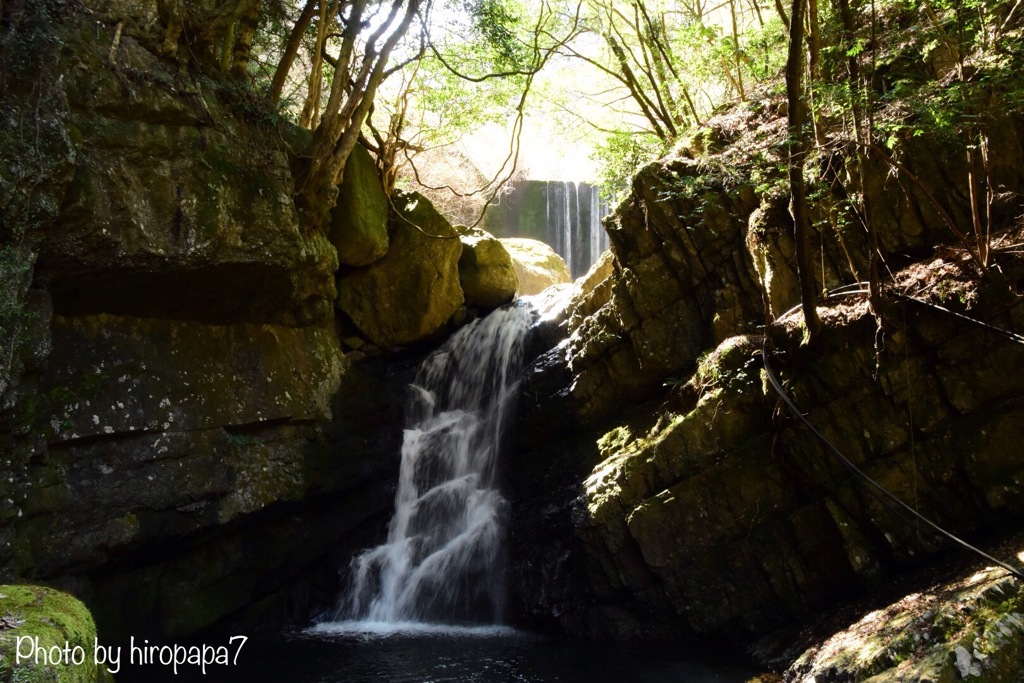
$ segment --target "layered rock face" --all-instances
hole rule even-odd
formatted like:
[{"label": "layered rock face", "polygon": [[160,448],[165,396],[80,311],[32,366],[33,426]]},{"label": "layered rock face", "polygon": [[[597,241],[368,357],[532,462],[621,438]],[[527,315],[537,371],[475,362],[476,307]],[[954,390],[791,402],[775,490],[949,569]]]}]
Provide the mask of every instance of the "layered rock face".
[{"label": "layered rock face", "polygon": [[[481,314],[511,298],[516,286],[508,257],[495,239],[475,263],[460,267],[463,247],[456,230],[421,197],[384,195],[373,161],[361,147],[352,153],[326,235],[304,226],[293,202],[295,169],[309,133],[280,123],[240,85],[192,64],[185,46],[167,45],[158,2],[44,2],[4,6],[0,32],[3,87],[0,92],[0,204],[0,549],[0,577],[63,585],[88,602],[107,637],[186,637],[213,625],[270,626],[329,607],[339,592],[339,573],[355,550],[378,541],[391,508],[398,465],[403,393],[420,351],[388,356],[406,346],[425,348],[468,318],[466,299]],[[505,280],[486,274],[496,263]]]},{"label": "layered rock face", "polygon": [[[765,329],[762,323],[798,303],[791,234],[784,200],[758,193],[730,156],[670,160],[645,168],[608,224],[614,260],[607,277],[579,294],[567,317],[567,340],[536,360],[525,383],[518,451],[510,470],[518,495],[511,536],[514,580],[525,620],[591,638],[674,639],[690,634],[749,638],[805,619],[844,596],[860,593],[941,545],[894,515],[831,457],[825,447],[781,405],[763,373],[762,346],[767,345],[773,368],[808,419],[867,474],[940,524],[973,536],[1020,520],[1024,495],[1018,445],[1024,436],[1024,346],[951,314],[913,302],[894,300],[873,316],[863,297],[832,302],[822,309],[825,331],[817,348],[802,348],[799,317],[791,315]],[[1014,255],[999,256],[1002,273],[972,286],[965,254],[921,249],[950,239],[924,192],[942,197],[950,215],[968,215],[955,157],[933,141],[915,140],[902,157],[905,167],[935,180],[928,188],[900,188],[883,167],[868,185],[880,242],[896,276],[898,291],[913,292],[1006,330],[1024,330],[1016,289],[1022,266]],[[867,269],[866,235],[848,234],[843,241],[815,236],[827,288],[853,281]],[[1020,117],[1005,128],[997,174],[1004,187],[1023,187]],[[748,112],[748,129],[769,144],[778,131],[770,116]],[[916,250],[928,260],[915,263],[904,254]],[[716,174],[719,164],[733,163],[729,175]],[[1019,214],[1020,204],[1005,208],[1007,217]]]},{"label": "layered rock face", "polygon": [[[357,368],[342,354],[335,314],[337,251],[326,236],[305,230],[293,207],[292,155],[284,138],[297,133],[266,120],[230,85],[192,72],[162,49],[156,3],[40,3],[6,7],[0,37],[5,66],[0,104],[0,193],[4,209],[0,241],[0,575],[9,580],[35,580],[63,585],[90,603],[107,638],[188,635],[232,617],[251,625],[268,614],[268,624],[331,602],[348,543],[361,547],[387,518],[396,474],[402,389],[410,367],[364,363]],[[342,203],[334,211],[347,263],[380,260],[390,241],[364,225],[346,228],[346,215],[372,221],[368,204],[386,212],[387,202],[378,184],[374,193],[358,158]],[[456,253],[446,287],[459,289]]]}]

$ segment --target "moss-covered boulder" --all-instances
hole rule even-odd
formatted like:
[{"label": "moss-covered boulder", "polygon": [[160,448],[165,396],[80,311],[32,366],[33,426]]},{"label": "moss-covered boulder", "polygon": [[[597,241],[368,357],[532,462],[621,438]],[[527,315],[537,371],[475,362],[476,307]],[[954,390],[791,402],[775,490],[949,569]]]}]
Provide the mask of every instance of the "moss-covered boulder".
[{"label": "moss-covered boulder", "polygon": [[388,250],[388,200],[383,190],[372,158],[366,149],[357,144],[346,163],[343,183],[339,187],[337,202],[331,214],[330,240],[336,249],[340,263],[353,266],[366,266],[382,258]]},{"label": "moss-covered boulder", "polygon": [[0,680],[21,683],[108,683],[114,681],[105,666],[96,664],[95,648],[97,640],[97,630],[89,610],[73,596],[48,588],[24,585],[0,585],[0,654]]},{"label": "moss-covered boulder", "polygon": [[386,256],[369,266],[349,272],[338,279],[338,306],[370,341],[383,348],[405,345],[430,338],[437,334],[464,304],[464,296],[459,280],[459,261],[462,251],[462,244],[455,230],[423,196],[412,193],[396,195],[394,202],[397,212],[390,220],[391,245]]},{"label": "moss-covered boulder", "polygon": [[519,281],[519,296],[527,296],[539,293],[551,285],[571,282],[571,276],[567,264],[550,246],[538,240],[522,238],[502,238],[501,242],[511,257],[514,268]]},{"label": "moss-covered boulder", "polygon": [[803,653],[786,672],[786,681],[833,680],[853,680],[874,683],[933,683],[967,680],[983,683],[1009,683],[1024,680],[1024,599],[1020,583],[1001,569],[990,567],[921,592],[912,593],[881,609],[868,612],[857,622]]},{"label": "moss-covered boulder", "polygon": [[488,311],[513,300],[520,285],[511,257],[501,241],[481,229],[473,229],[462,236],[463,251],[459,261],[459,270],[460,280],[467,305],[483,311]]}]

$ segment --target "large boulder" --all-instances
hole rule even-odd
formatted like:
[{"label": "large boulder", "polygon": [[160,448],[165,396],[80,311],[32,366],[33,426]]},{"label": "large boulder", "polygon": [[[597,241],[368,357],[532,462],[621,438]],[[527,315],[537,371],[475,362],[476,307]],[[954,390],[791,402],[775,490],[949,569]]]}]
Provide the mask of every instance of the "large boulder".
[{"label": "large boulder", "polygon": [[463,250],[459,262],[460,280],[467,304],[483,311],[488,311],[511,301],[519,288],[519,281],[510,255],[500,240],[480,229],[473,229],[462,235]]},{"label": "large boulder", "polygon": [[511,257],[514,268],[519,281],[519,296],[527,296],[537,294],[552,285],[571,282],[571,276],[567,264],[549,245],[538,240],[522,238],[502,238],[501,242]]},{"label": "large boulder", "polygon": [[340,263],[353,266],[366,266],[382,258],[388,250],[388,200],[383,190],[373,161],[368,151],[360,145],[356,145],[346,163],[343,183],[339,187],[337,202],[331,214],[330,240],[336,249]]},{"label": "large boulder", "polygon": [[395,195],[394,203],[397,211],[390,220],[391,245],[386,256],[370,266],[349,272],[338,279],[338,306],[370,341],[382,348],[389,348],[426,340],[438,334],[465,302],[459,279],[459,261],[462,251],[462,244],[455,230],[424,197],[415,193]]},{"label": "large boulder", "polygon": [[[81,602],[72,596],[50,588],[26,585],[0,585],[0,612],[5,615],[0,622],[0,680],[24,683],[39,683],[57,681],[64,683],[104,683],[114,681],[104,665],[96,663],[97,630],[91,614]],[[40,650],[45,654],[34,655]]]}]

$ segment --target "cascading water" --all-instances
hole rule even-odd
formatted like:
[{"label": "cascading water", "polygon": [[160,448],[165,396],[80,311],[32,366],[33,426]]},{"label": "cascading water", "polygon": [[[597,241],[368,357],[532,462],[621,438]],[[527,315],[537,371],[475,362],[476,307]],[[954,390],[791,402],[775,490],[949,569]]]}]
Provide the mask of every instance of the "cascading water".
[{"label": "cascading water", "polygon": [[499,447],[516,396],[525,334],[535,314],[528,304],[520,300],[464,327],[421,364],[408,401],[398,490],[387,542],[362,554],[354,561],[352,583],[343,615],[349,619],[375,622],[500,623],[504,606],[503,535],[506,503],[495,485]]},{"label": "cascading water", "polygon": [[608,214],[607,202],[601,198],[595,187],[589,193],[590,200],[588,228],[589,242],[589,257],[588,261],[590,265],[594,264],[609,247],[609,240],[607,232],[602,228],[601,221],[604,216]]},{"label": "cascading water", "polygon": [[513,189],[488,211],[485,228],[500,237],[523,237],[543,240],[566,261],[573,279],[583,275],[609,247],[609,239],[600,221],[610,212],[607,203],[599,197],[598,188],[586,182],[525,180],[516,184]]},{"label": "cascading water", "polygon": [[585,273],[608,247],[608,237],[601,225],[601,220],[608,212],[607,204],[598,196],[597,188],[589,184],[564,181],[546,181],[545,194],[547,203],[545,212],[547,241],[566,262],[571,274],[575,278]]}]

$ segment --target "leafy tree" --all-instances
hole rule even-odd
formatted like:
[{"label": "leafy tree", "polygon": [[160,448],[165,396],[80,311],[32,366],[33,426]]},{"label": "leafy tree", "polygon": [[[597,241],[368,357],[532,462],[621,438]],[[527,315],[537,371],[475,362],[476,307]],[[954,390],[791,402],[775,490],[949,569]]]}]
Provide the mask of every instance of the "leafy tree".
[{"label": "leafy tree", "polygon": [[[386,129],[370,121],[368,147],[377,152],[380,171],[388,187],[394,182],[403,167],[426,192],[447,192],[479,207],[479,212],[469,223],[479,223],[488,204],[516,172],[525,110],[537,76],[557,50],[577,34],[578,19],[559,16],[546,1],[533,8],[532,20],[525,7],[488,0],[476,0],[447,8],[445,22],[432,21],[432,32],[424,37],[424,49],[407,76],[398,83],[396,95],[382,104],[387,120]],[[505,159],[496,173],[467,188],[446,178],[441,185],[432,185],[421,175],[417,163],[417,155],[451,146],[467,133],[485,125],[511,121],[511,131]]]}]

